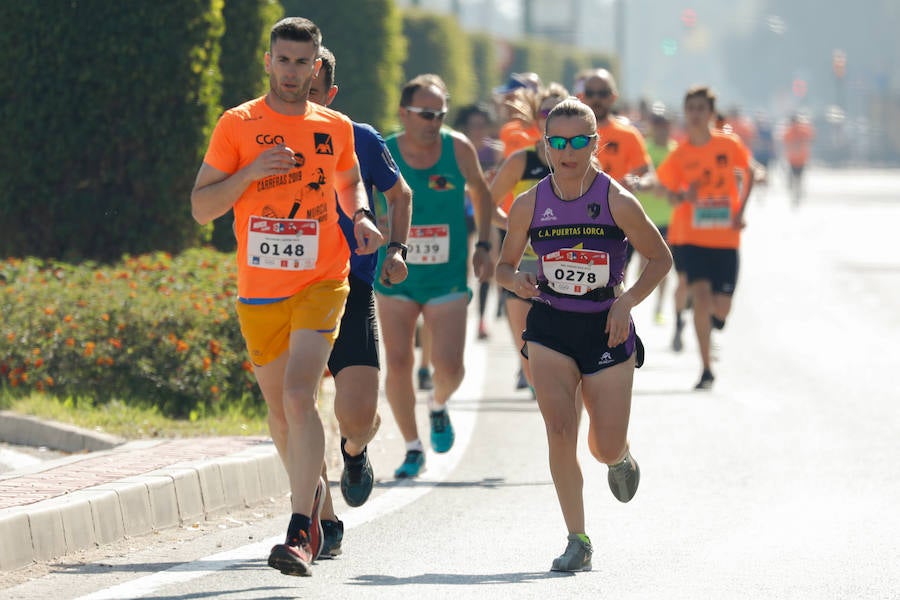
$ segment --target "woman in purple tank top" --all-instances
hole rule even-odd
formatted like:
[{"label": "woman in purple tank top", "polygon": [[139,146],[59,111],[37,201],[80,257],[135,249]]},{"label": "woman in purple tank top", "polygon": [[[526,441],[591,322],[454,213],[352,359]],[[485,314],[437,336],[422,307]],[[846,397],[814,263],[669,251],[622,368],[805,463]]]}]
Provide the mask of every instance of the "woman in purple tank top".
[{"label": "woman in purple tank top", "polygon": [[[599,144],[596,119],[591,108],[572,97],[554,107],[545,124],[545,147],[552,174],[519,196],[510,211],[508,232],[502,248],[496,272],[497,282],[532,304],[522,337],[533,375],[536,396],[547,430],[551,471],[569,536],[566,551],[552,562],[552,571],[578,571],[591,569],[592,546],[585,532],[583,477],[576,457],[580,408],[578,402],[583,401],[590,420],[588,443],[592,456],[609,467],[608,481],[615,498],[627,503],[637,491],[641,471],[630,452],[627,438],[634,368],[643,362],[643,350],[630,315],[632,308],[647,297],[670,269],[672,261],[668,247],[633,195],[601,171],[594,155]],[[628,241],[649,262],[639,278],[626,290],[623,285],[624,260]],[[521,272],[516,269],[529,239],[539,258],[538,274]]]}]

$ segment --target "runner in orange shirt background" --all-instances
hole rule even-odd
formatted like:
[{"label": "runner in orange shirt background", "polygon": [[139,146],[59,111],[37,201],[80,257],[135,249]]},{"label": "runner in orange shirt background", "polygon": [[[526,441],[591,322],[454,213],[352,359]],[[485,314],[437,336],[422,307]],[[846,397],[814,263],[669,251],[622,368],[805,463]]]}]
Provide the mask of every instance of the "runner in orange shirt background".
[{"label": "runner in orange shirt background", "polygon": [[799,206],[803,193],[803,174],[811,152],[811,144],[815,136],[814,130],[811,124],[799,114],[793,114],[787,127],[782,136],[784,151],[789,167],[789,189],[794,207]]},{"label": "runner in orange shirt background", "polygon": [[744,213],[753,182],[750,151],[735,135],[713,130],[709,127],[715,112],[715,96],[709,87],[695,87],[688,90],[683,102],[688,140],[670,153],[657,170],[658,181],[681,201],[678,208],[682,258],[693,303],[694,322],[703,368],[702,376],[694,389],[710,389],[715,377],[711,371],[710,340],[712,328],[723,329],[729,313],[738,275],[740,232],[744,225]]},{"label": "runner in orange shirt background", "polygon": [[[321,551],[323,535],[318,513],[325,486],[320,476],[324,459],[324,430],[316,405],[318,388],[337,332],[348,293],[349,249],[339,225],[335,194],[344,213],[352,217],[359,255],[373,253],[384,242],[371,214],[355,154],[352,122],[344,115],[307,101],[311,83],[320,68],[319,50],[322,36],[317,26],[306,18],[294,17],[281,20],[272,27],[264,65],[270,81],[269,93],[225,112],[216,126],[191,194],[192,215],[202,225],[234,209],[237,244],[238,290],[237,314],[257,380],[268,407],[270,433],[290,479],[292,514],[284,543],[273,546],[267,564],[289,575],[311,575],[311,564]],[[406,270],[402,264],[384,266],[388,279]]]},{"label": "runner in orange shirt background", "polygon": [[599,143],[596,155],[604,172],[633,192],[636,187],[646,188],[651,182],[641,181],[643,177],[652,171],[652,162],[646,148],[642,134],[636,127],[617,118],[612,110],[618,98],[618,93],[615,79],[607,69],[596,69],[579,74],[576,89],[580,90],[577,96],[594,111],[598,125]]}]

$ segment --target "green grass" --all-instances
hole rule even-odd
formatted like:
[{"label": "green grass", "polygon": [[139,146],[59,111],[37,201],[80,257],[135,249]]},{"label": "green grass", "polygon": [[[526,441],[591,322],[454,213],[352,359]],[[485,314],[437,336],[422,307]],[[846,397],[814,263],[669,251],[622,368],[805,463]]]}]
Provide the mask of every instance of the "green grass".
[{"label": "green grass", "polygon": [[18,413],[69,424],[90,430],[99,431],[129,439],[188,437],[197,436],[269,435],[265,413],[249,414],[232,406],[215,415],[202,415],[192,414],[190,419],[174,419],[163,416],[154,408],[137,407],[117,400],[96,406],[90,399],[67,399],[63,401],[46,394],[34,393],[28,396],[14,397],[7,395],[0,396],[0,408]]}]

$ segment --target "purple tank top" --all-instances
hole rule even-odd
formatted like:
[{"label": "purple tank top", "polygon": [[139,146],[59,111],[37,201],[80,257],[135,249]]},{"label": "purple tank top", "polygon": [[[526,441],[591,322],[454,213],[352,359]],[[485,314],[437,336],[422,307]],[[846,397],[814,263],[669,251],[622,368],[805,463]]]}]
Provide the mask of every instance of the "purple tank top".
[{"label": "purple tank top", "polygon": [[574,312],[589,313],[607,311],[614,299],[611,289],[623,281],[627,246],[627,240],[623,230],[617,226],[610,212],[608,200],[610,178],[602,172],[597,174],[587,192],[577,199],[565,202],[556,195],[548,175],[537,184],[535,206],[529,232],[532,247],[540,258],[537,277],[541,293],[537,300],[547,303],[554,309]]}]

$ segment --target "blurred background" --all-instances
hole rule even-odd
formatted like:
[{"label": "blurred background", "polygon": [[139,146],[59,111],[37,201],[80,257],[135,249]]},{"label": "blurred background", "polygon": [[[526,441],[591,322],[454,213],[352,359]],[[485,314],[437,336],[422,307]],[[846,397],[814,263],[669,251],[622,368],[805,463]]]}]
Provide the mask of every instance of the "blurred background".
[{"label": "blurred background", "polygon": [[900,3],[895,0],[862,0],[847,3],[834,0],[693,0],[686,2],[669,0],[408,0],[398,3],[455,15],[467,30],[487,30],[500,38],[535,37],[605,53],[615,57],[621,97],[627,103],[659,101],[670,107],[679,107],[684,91],[692,84],[709,84],[718,92],[720,110],[782,121],[794,112],[804,113],[817,127],[814,157],[831,165],[900,165],[900,44],[896,33],[900,28]]}]

